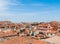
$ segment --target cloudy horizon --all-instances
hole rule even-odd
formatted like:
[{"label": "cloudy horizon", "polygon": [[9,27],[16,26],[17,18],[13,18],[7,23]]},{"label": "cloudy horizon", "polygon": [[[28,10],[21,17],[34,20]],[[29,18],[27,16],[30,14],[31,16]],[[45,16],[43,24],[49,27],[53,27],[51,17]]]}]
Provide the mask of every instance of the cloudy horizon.
[{"label": "cloudy horizon", "polygon": [[53,21],[57,20],[55,21],[60,21],[60,1],[58,0],[0,0],[0,21],[3,20],[9,20],[15,22],[35,22],[46,21],[50,21],[55,20]]}]

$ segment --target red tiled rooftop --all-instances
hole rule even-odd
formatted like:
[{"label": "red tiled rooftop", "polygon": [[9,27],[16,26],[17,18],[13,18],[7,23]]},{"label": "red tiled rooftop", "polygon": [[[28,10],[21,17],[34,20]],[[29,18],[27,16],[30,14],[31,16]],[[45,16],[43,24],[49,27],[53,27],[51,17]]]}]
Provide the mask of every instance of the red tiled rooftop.
[{"label": "red tiled rooftop", "polygon": [[40,40],[33,39],[25,37],[16,37],[14,38],[9,40],[3,41],[5,42],[0,42],[0,44],[30,44],[30,42],[33,42],[35,44],[48,44]]},{"label": "red tiled rooftop", "polygon": [[13,35],[17,34],[18,33],[12,30],[9,31],[5,32],[1,31],[0,33],[0,37],[3,37]]}]

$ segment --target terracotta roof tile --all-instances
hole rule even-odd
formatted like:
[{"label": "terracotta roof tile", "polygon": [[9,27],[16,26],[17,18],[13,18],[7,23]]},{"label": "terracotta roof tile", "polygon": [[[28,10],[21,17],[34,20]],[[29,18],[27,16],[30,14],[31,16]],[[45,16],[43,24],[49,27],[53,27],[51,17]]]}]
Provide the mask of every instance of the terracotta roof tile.
[{"label": "terracotta roof tile", "polygon": [[26,37],[16,37],[14,38],[9,40],[3,41],[5,42],[0,42],[0,44],[30,44],[32,42],[35,44],[48,44],[40,40],[32,39],[31,38],[29,39]]}]

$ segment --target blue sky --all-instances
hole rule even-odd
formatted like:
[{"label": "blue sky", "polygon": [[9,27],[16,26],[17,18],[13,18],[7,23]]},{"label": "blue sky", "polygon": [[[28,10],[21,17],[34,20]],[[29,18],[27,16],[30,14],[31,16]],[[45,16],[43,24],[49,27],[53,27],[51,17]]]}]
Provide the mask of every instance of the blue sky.
[{"label": "blue sky", "polygon": [[60,0],[0,0],[0,21],[3,20],[9,20],[15,22],[36,22],[49,21],[54,21],[52,20],[56,21],[54,20],[59,21],[60,21]]}]

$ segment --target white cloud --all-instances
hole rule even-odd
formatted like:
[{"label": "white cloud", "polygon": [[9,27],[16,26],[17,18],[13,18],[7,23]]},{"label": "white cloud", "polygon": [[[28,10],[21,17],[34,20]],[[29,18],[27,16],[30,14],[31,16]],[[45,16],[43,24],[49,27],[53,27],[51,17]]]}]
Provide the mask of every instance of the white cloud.
[{"label": "white cloud", "polygon": [[0,0],[0,11],[4,11],[5,10],[9,8],[6,6],[8,6],[8,2],[5,0]]},{"label": "white cloud", "polygon": [[[12,6],[10,5],[15,6],[19,4],[15,2],[17,1],[15,0],[13,0],[13,3],[12,0],[0,0],[0,17],[3,17],[1,18],[12,16],[10,12],[8,13],[7,9],[8,11],[10,9],[9,6]],[[21,3],[21,5],[22,5],[22,4]]]},{"label": "white cloud", "polygon": [[20,6],[25,5],[20,2],[17,2],[17,0],[0,0],[0,11],[4,11],[8,9],[9,9],[10,6],[18,6],[16,5]]}]

